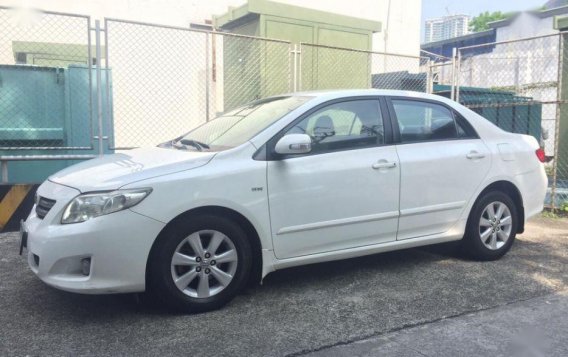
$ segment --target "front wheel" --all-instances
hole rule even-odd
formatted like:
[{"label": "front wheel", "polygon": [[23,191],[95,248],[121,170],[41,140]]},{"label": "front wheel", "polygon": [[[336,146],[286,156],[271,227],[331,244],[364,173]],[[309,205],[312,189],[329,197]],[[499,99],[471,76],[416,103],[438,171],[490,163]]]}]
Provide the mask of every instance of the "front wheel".
[{"label": "front wheel", "polygon": [[511,198],[503,192],[493,191],[485,194],[477,201],[471,211],[462,245],[462,251],[473,259],[485,261],[498,259],[508,252],[512,245],[516,235],[518,222],[517,221],[517,208]]},{"label": "front wheel", "polygon": [[216,309],[228,303],[246,284],[251,268],[251,247],[243,230],[234,222],[222,217],[205,215],[190,217],[188,221],[179,223],[158,241],[149,263],[149,288],[151,293],[170,307],[187,312],[201,312]]}]

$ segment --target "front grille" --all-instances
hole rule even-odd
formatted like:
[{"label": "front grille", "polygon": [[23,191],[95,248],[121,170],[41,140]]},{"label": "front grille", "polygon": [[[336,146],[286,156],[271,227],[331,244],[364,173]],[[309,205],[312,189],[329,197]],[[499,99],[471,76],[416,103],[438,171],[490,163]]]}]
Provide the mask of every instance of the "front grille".
[{"label": "front grille", "polygon": [[38,202],[36,206],[36,215],[41,219],[43,219],[56,202],[55,200],[50,199],[43,197],[40,196]]}]

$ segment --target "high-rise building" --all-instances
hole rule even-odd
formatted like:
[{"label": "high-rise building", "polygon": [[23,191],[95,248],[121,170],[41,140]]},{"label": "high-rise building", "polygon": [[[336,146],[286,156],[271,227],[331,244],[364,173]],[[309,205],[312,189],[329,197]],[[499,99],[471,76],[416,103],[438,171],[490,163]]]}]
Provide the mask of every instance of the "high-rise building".
[{"label": "high-rise building", "polygon": [[430,19],[425,21],[425,43],[438,41],[464,35],[468,33],[469,17],[465,15],[453,15]]}]

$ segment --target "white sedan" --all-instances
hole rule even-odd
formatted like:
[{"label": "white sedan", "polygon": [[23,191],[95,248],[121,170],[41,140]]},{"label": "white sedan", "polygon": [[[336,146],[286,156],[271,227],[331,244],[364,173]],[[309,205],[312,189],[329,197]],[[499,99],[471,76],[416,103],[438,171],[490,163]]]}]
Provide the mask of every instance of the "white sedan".
[{"label": "white sedan", "polygon": [[22,226],[22,245],[27,247],[30,269],[48,285],[72,292],[95,294],[149,291],[169,306],[186,311],[206,311],[226,305],[249,281],[257,282],[273,270],[438,243],[461,240],[461,250],[476,260],[500,259],[511,247],[517,233],[522,233],[526,220],[542,211],[547,182],[543,166],[544,154],[534,137],[505,132],[472,111],[446,98],[413,92],[370,90],[345,90],[276,96],[260,100],[226,113],[159,147],[133,150],[86,161],[54,174],[38,188],[35,207]]}]

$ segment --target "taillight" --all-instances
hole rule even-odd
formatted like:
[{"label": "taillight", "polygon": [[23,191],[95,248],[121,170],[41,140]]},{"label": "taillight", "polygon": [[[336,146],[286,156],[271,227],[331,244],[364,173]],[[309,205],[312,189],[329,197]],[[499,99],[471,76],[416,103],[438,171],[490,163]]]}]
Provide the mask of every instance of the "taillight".
[{"label": "taillight", "polygon": [[535,151],[536,155],[540,162],[543,163],[546,161],[546,158],[544,150],[541,148],[540,148]]}]

